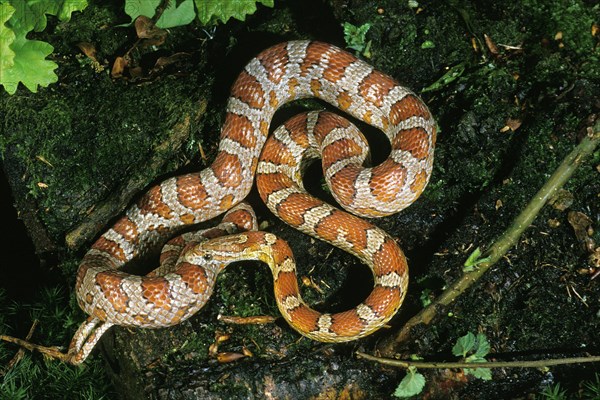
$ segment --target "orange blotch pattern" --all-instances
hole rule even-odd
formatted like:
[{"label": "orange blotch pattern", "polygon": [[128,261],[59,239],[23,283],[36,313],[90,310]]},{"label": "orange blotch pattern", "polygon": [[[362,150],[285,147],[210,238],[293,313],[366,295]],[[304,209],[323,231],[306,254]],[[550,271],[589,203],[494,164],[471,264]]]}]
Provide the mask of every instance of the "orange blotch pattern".
[{"label": "orange blotch pattern", "polygon": [[352,309],[341,313],[337,313],[332,316],[332,324],[330,330],[336,334],[341,337],[352,337],[357,335],[361,333],[362,328],[364,327],[365,323],[358,315],[356,309]]},{"label": "orange blotch pattern", "polygon": [[282,43],[269,48],[268,50],[261,53],[256,57],[263,66],[267,72],[269,80],[275,83],[279,83],[285,74],[285,67],[287,64],[289,59],[286,47],[286,43]]},{"label": "orange blotch pattern", "polygon": [[402,165],[398,164],[391,159],[388,159],[379,165],[373,168],[370,182],[371,194],[378,200],[384,202],[389,202],[394,200],[399,190],[401,190],[406,181],[407,171]]},{"label": "orange blotch pattern", "polygon": [[411,117],[422,117],[429,120],[431,116],[426,106],[414,95],[408,95],[392,105],[390,111],[390,120],[393,125],[396,125],[405,120]]},{"label": "orange blotch pattern", "polygon": [[127,309],[129,299],[126,293],[122,290],[120,285],[122,281],[122,278],[115,274],[108,271],[101,272],[96,275],[95,279],[105,297],[110,303],[117,313],[125,313]]},{"label": "orange blotch pattern", "polygon": [[200,179],[199,174],[186,174],[188,175],[183,175],[177,178],[178,195],[178,199],[181,204],[193,210],[198,210],[206,207],[208,203],[208,195]]},{"label": "orange blotch pattern", "polygon": [[323,77],[327,80],[334,83],[338,82],[344,75],[346,68],[358,59],[350,53],[336,49],[332,51],[329,51],[330,55],[328,61],[327,67],[323,72]]},{"label": "orange blotch pattern", "polygon": [[265,104],[265,93],[262,88],[262,85],[251,75],[244,71],[242,71],[238,77],[234,85],[231,90],[231,96],[237,98],[252,108],[257,109],[261,109]]},{"label": "orange blotch pattern", "polygon": [[304,217],[305,212],[313,208],[319,206],[324,203],[322,201],[313,197],[308,194],[300,193],[294,193],[290,195],[278,205],[279,216],[287,223],[293,226],[298,226],[305,222]]},{"label": "orange blotch pattern", "polygon": [[124,252],[119,245],[115,242],[107,239],[102,235],[92,246],[93,249],[101,251],[109,254],[113,257],[117,259],[122,262],[126,261],[126,256]]},{"label": "orange blotch pattern", "polygon": [[257,144],[257,138],[251,121],[246,116],[229,113],[226,118],[222,132],[227,133],[226,137],[238,143],[245,148],[254,148]]},{"label": "orange blotch pattern", "polygon": [[239,157],[225,152],[219,152],[215,160],[212,165],[212,169],[217,179],[223,186],[232,188],[237,187],[241,184],[243,175],[242,174],[242,165]]},{"label": "orange blotch pattern", "polygon": [[141,285],[143,297],[149,302],[153,304],[155,308],[167,310],[171,309],[169,294],[169,283],[164,277],[154,277],[152,278],[147,278],[143,279]]},{"label": "orange blotch pattern", "polygon": [[400,131],[393,140],[392,144],[392,148],[410,152],[416,159],[424,159],[430,154],[429,139],[429,135],[423,128],[417,127],[419,128],[413,128]]},{"label": "orange blotch pattern", "polygon": [[188,263],[183,262],[179,264],[176,272],[181,276],[182,281],[186,283],[189,288],[196,294],[201,294],[206,292],[212,288],[208,284],[207,276],[205,270],[200,266],[193,265]]},{"label": "orange blotch pattern", "polygon": [[387,75],[375,70],[365,77],[359,85],[359,93],[369,101],[373,103],[378,107],[382,105],[385,97],[389,92],[393,88],[397,85],[395,81]]},{"label": "orange blotch pattern", "polygon": [[168,205],[162,201],[161,185],[158,185],[151,188],[137,203],[138,207],[143,213],[148,214],[156,214],[164,218],[169,219],[173,217],[172,211]]}]

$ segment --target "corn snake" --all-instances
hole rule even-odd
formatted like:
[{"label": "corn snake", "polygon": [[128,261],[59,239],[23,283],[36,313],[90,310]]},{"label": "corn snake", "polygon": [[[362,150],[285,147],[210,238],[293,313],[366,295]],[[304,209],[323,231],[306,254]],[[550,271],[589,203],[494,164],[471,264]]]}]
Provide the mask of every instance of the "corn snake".
[{"label": "corn snake", "polygon": [[[104,332],[112,325],[147,327],[153,328],[174,325],[194,314],[207,300],[219,270],[232,260],[257,259],[271,263],[278,306],[285,319],[300,333],[316,340],[337,342],[364,337],[381,327],[394,316],[403,301],[408,280],[408,269],[404,255],[390,235],[368,222],[332,207],[304,192],[301,181],[302,157],[313,158],[322,151],[324,174],[338,203],[358,216],[376,217],[394,214],[414,202],[424,189],[431,173],[435,140],[435,124],[429,110],[418,97],[386,75],[337,47],[320,42],[292,41],[267,49],[249,62],[232,87],[216,159],[211,166],[199,172],[170,178],[151,188],[108,230],[92,246],[81,262],[77,275],[76,292],[79,305],[90,317],[75,334],[68,353],[70,363],[82,363]],[[161,268],[145,277],[129,275],[118,269],[161,244],[180,227],[205,221],[230,210],[247,196],[256,175],[260,195],[271,211],[287,223],[303,232],[327,241],[355,255],[372,269],[375,286],[370,296],[354,309],[338,314],[321,314],[309,308],[299,296],[292,253],[287,244],[272,234],[261,232],[231,233],[236,229],[255,230],[256,221],[250,221],[244,205],[234,209],[219,228],[228,235],[206,241],[198,238],[182,244],[178,236],[164,247]],[[286,102],[307,97],[319,98],[384,132],[392,145],[391,157],[374,168],[362,168],[367,151],[362,137],[346,120],[320,113],[302,114],[278,129],[266,144],[272,116]],[[229,217],[238,212],[246,213],[241,224]]]}]

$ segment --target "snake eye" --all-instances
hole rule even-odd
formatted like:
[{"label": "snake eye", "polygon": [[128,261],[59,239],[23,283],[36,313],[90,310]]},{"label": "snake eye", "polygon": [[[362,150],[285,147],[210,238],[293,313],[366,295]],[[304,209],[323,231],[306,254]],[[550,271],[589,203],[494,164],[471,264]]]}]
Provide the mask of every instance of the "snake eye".
[{"label": "snake eye", "polygon": [[207,254],[203,255],[203,257],[205,261],[209,261],[212,260],[213,256],[210,254]]}]

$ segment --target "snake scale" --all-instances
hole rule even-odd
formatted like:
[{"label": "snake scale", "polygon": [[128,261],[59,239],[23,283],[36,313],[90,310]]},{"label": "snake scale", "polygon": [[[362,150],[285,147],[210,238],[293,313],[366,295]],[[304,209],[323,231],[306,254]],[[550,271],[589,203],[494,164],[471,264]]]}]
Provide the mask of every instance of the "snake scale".
[{"label": "snake scale", "polygon": [[[228,103],[217,155],[211,166],[199,172],[170,178],[151,188],[94,243],[81,262],[76,280],[76,293],[79,305],[90,316],[75,334],[69,349],[69,361],[75,365],[83,362],[104,332],[113,325],[157,328],[174,325],[191,316],[207,302],[217,275],[229,262],[245,259],[261,260],[269,264],[273,273],[275,298],[281,313],[291,326],[303,335],[319,341],[338,342],[361,338],[377,330],[393,317],[403,301],[408,281],[408,267],[403,253],[391,236],[360,217],[376,217],[393,214],[414,202],[424,189],[431,173],[435,140],[435,123],[427,107],[414,93],[353,55],[330,44],[310,41],[291,41],[270,47],[251,60],[234,83]],[[310,308],[300,297],[292,252],[284,241],[272,234],[256,231],[256,220],[252,211],[242,202],[251,189],[255,176],[260,195],[271,211],[289,225],[309,235],[326,241],[356,256],[373,271],[374,287],[370,295],[354,309],[335,314],[320,313]],[[276,110],[285,103],[306,97],[316,97],[381,130],[391,142],[391,153],[384,162],[372,168],[362,167],[368,152],[365,140],[356,127],[343,118],[327,112],[300,114],[283,125],[267,140],[271,120]],[[302,186],[302,170],[307,160],[322,158],[324,175],[337,202],[353,215],[329,205],[307,193]],[[132,275],[122,271],[123,266],[164,243],[160,267],[146,276]],[[217,228],[177,236],[165,245],[166,237],[175,235],[178,228],[208,220],[230,210]]]}]

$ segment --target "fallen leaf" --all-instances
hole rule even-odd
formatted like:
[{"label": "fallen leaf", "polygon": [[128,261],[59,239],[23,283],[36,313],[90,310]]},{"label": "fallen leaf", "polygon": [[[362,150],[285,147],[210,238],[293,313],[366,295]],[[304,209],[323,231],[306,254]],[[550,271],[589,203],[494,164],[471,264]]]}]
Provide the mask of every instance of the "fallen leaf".
[{"label": "fallen leaf", "polygon": [[219,315],[218,320],[225,323],[234,324],[244,325],[253,324],[267,324],[275,322],[277,318],[270,316],[253,316],[249,317],[227,316]]},{"label": "fallen leaf", "polygon": [[486,34],[484,34],[484,39],[487,47],[491,54],[496,55],[498,55],[499,52],[497,47],[493,40]]},{"label": "fallen leaf", "polygon": [[136,66],[138,67],[133,67],[129,69],[129,75],[131,76],[132,80],[140,79],[144,77],[144,75],[142,67]]},{"label": "fallen leaf", "polygon": [[510,130],[515,131],[521,126],[522,122],[520,119],[516,119],[510,118],[506,120],[506,126],[508,126]]},{"label": "fallen leaf", "polygon": [[172,64],[176,63],[189,57],[190,53],[180,52],[179,53],[175,53],[169,56],[161,57],[157,59],[155,64],[148,74],[150,78],[151,77],[158,75],[163,69]]},{"label": "fallen leaf", "polygon": [[575,233],[576,238],[582,243],[585,249],[590,253],[594,253],[595,244],[589,233],[594,231],[591,230],[592,222],[591,218],[585,214],[581,212],[575,211],[570,211],[568,214],[568,220],[570,224],[573,228]]},{"label": "fallen leaf", "polygon": [[227,352],[217,353],[217,361],[220,363],[228,363],[236,361],[247,356],[241,353]]},{"label": "fallen leaf", "polygon": [[557,192],[550,198],[549,203],[555,210],[563,211],[570,207],[574,203],[574,198],[573,194],[568,191],[564,189],[561,189]]},{"label": "fallen leaf", "polygon": [[123,73],[128,64],[127,60],[123,57],[118,56],[115,60],[111,71],[111,76],[114,78],[119,78],[123,76]]},{"label": "fallen leaf", "polygon": [[98,62],[97,58],[96,57],[97,51],[95,47],[92,43],[86,42],[79,42],[78,44],[77,42],[77,47],[89,58],[94,61]]},{"label": "fallen leaf", "polygon": [[156,27],[153,21],[149,18],[140,14],[135,20],[134,24],[138,38],[142,39],[146,39],[145,45],[155,45],[157,46],[161,44],[165,41],[167,35],[167,31]]},{"label": "fallen leaf", "polygon": [[243,353],[246,357],[253,357],[253,354],[245,345],[242,349]]},{"label": "fallen leaf", "polygon": [[153,37],[154,35],[153,31],[157,30],[153,21],[149,18],[140,14],[135,20],[134,24],[138,38],[145,39]]}]

